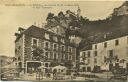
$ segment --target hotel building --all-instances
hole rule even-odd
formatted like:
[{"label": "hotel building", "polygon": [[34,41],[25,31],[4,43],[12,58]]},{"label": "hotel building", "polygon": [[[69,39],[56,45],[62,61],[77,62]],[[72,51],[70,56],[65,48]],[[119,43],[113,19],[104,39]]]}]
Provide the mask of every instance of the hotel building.
[{"label": "hotel building", "polygon": [[15,33],[16,38],[15,43],[15,56],[17,60],[17,66],[21,68],[23,68],[28,72],[33,70],[34,72],[36,71],[38,67],[43,66],[47,68],[51,68],[53,66],[60,65],[60,64],[67,67],[68,68],[67,64],[68,65],[72,67],[69,68],[72,68],[76,66],[76,46],[72,43],[71,43],[69,39],[64,36],[59,35],[52,32],[36,26],[32,25],[27,29],[20,28],[18,29],[19,33]]},{"label": "hotel building", "polygon": [[87,72],[95,71],[97,72],[101,70],[111,70],[112,68],[112,66],[119,66],[123,68],[127,68],[128,56],[128,36],[126,35],[122,36],[113,38],[101,38],[103,39],[98,42],[96,42],[91,45],[92,47],[92,48],[88,50],[84,50],[80,52],[80,63],[81,61],[80,67],[81,71],[89,71]]}]

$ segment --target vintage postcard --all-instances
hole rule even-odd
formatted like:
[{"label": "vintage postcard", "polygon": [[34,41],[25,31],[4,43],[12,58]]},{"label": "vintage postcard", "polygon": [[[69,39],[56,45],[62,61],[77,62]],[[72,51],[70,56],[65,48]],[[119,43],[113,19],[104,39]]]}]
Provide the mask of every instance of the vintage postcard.
[{"label": "vintage postcard", "polygon": [[0,80],[3,81],[51,81],[67,81],[71,82],[75,81],[98,82],[128,82],[128,1],[65,1],[59,0],[61,1],[31,0],[0,0],[0,38],[1,36],[0,43]]}]

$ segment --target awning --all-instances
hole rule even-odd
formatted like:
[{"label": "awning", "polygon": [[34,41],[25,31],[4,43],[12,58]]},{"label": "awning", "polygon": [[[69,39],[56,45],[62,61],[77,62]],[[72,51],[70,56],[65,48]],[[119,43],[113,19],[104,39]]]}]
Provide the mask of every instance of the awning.
[{"label": "awning", "polygon": [[54,67],[52,68],[54,69],[68,69],[64,66],[59,65]]},{"label": "awning", "polygon": [[109,70],[109,64],[104,64],[101,66],[101,70]]}]

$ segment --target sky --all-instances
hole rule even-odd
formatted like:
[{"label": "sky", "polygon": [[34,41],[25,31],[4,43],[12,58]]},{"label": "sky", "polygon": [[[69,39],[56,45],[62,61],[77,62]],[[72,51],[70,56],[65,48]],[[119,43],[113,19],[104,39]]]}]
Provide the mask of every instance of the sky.
[{"label": "sky", "polygon": [[[21,27],[26,29],[30,26],[34,24],[39,25],[39,27],[42,23],[46,23],[45,19],[46,19],[48,13],[50,12],[55,13],[55,16],[58,12],[62,11],[65,13],[66,10],[70,10],[74,12],[76,12],[78,8],[78,4],[81,10],[81,15],[90,19],[91,20],[105,19],[107,17],[113,12],[113,9],[118,7],[122,5],[123,1],[78,1],[60,1],[48,1],[50,2],[38,0],[39,1],[33,1],[27,0],[29,1],[21,0],[11,0],[11,2],[10,2],[6,0],[1,0],[0,3],[0,38],[1,36],[0,43],[0,55],[11,56],[15,56],[15,37],[14,35],[16,31],[17,33],[18,28]],[[35,6],[36,4],[36,8]]]}]

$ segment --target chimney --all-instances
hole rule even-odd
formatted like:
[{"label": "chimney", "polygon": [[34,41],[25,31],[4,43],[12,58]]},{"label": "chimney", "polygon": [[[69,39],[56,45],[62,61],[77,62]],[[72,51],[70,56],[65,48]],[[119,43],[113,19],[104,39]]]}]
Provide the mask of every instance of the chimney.
[{"label": "chimney", "polygon": [[20,34],[19,33],[15,33],[16,39]]},{"label": "chimney", "polygon": [[24,29],[20,27],[19,26],[18,31],[20,31],[20,35],[23,31],[24,32],[25,29]]}]

